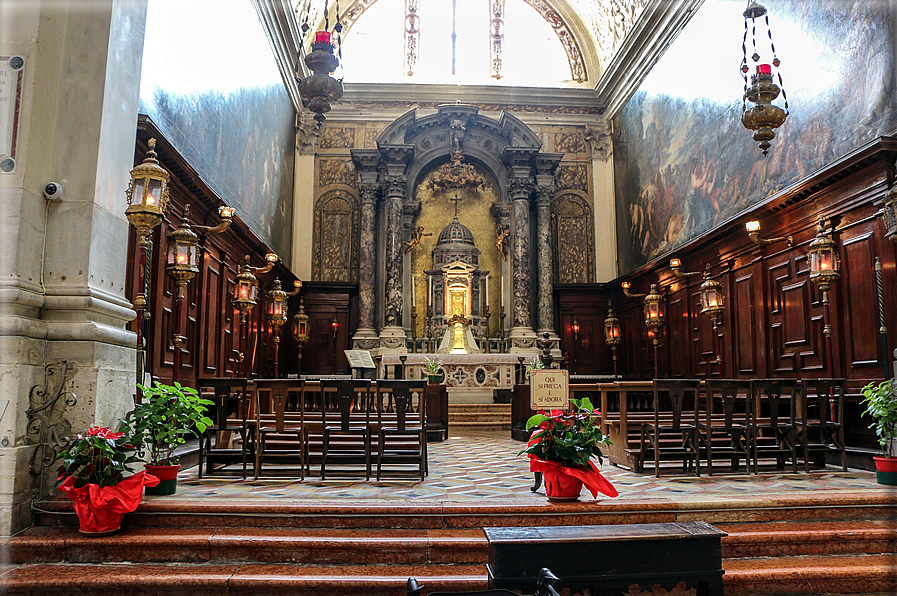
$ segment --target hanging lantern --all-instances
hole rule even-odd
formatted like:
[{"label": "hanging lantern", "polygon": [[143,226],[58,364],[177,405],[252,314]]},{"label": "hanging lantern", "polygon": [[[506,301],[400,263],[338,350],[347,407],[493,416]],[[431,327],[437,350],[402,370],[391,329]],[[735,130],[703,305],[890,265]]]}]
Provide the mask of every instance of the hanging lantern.
[{"label": "hanging lantern", "polygon": [[129,186],[126,192],[129,204],[126,210],[126,216],[128,220],[137,230],[141,247],[146,245],[146,238],[151,234],[153,229],[160,224],[163,218],[163,213],[169,200],[169,189],[170,173],[159,164],[155,150],[156,139],[152,138],[148,141],[149,149],[143,163],[131,169]]},{"label": "hanging lantern", "polygon": [[808,246],[809,258],[810,280],[817,284],[822,292],[826,294],[830,287],[839,277],[840,261],[836,245],[830,234],[832,230],[827,231],[821,219],[818,224],[818,230],[816,238]]},{"label": "hanging lantern", "polygon": [[[312,50],[304,59],[305,65],[314,73],[304,78],[296,77],[300,94],[303,100],[303,105],[315,114],[314,118],[321,126],[326,118],[325,114],[331,110],[331,103],[341,97],[343,93],[343,89],[341,81],[335,79],[330,75],[339,65],[339,60],[334,54],[334,47],[331,42],[331,34],[327,31],[318,31],[315,35],[315,41],[312,45]],[[296,70],[298,76],[299,70],[299,66],[297,61]]]},{"label": "hanging lantern", "polygon": [[282,326],[286,323],[287,319],[285,302],[287,295],[282,289],[281,283],[279,279],[275,279],[272,288],[267,294],[268,307],[267,318],[269,323],[278,330]]},{"label": "hanging lantern", "polygon": [[614,314],[611,301],[608,304],[608,314],[604,322],[604,329],[605,341],[608,346],[614,348],[621,343],[621,331],[619,319]]},{"label": "hanging lantern", "polygon": [[657,284],[651,284],[649,291],[644,300],[644,309],[645,323],[648,328],[656,334],[661,330],[664,324],[664,314],[662,306],[662,297],[658,292]]},{"label": "hanging lantern", "polygon": [[[779,68],[781,62],[777,56],[772,37],[772,33],[766,8],[756,2],[752,1],[744,12],[745,26],[743,42],[743,58],[740,68],[744,82],[742,123],[748,129],[754,131],[753,139],[759,143],[759,147],[764,155],[768,154],[770,142],[775,136],[774,130],[784,123],[788,115],[788,103]],[[760,63],[761,58],[769,58],[758,53],[756,32],[757,26],[756,19],[764,17],[769,43],[769,49],[772,60],[768,63]],[[753,52],[750,58],[756,65],[755,72],[750,75],[750,85],[748,81],[751,68],[748,64],[747,44],[749,25],[749,19]],[[784,110],[772,104],[781,91],[784,101]],[[778,80],[778,86],[773,81],[775,76]],[[747,102],[754,104],[748,109]]]},{"label": "hanging lantern", "polygon": [[710,266],[705,268],[703,280],[700,289],[701,313],[709,316],[713,322],[715,327],[724,309],[724,296],[722,290],[722,285],[710,276]]},{"label": "hanging lantern", "polygon": [[578,320],[574,317],[573,322],[572,320],[571,328],[574,335],[574,339],[578,339],[578,334],[580,330],[580,326]]},{"label": "hanging lantern", "polygon": [[178,228],[168,236],[166,267],[166,273],[173,279],[177,289],[176,299],[184,299],[184,289],[189,281],[199,272],[197,247],[198,243],[198,237],[191,227],[188,221],[190,213],[190,205],[188,204],[185,209],[183,218]]}]

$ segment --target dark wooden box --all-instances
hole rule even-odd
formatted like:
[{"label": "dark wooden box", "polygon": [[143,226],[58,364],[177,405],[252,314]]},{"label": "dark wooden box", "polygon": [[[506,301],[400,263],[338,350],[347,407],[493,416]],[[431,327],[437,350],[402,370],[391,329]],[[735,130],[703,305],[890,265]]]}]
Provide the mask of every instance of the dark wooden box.
[{"label": "dark wooden box", "polygon": [[[549,568],[561,581],[558,588],[569,588],[571,594],[583,594],[587,587],[593,596],[652,593],[655,583],[670,592],[681,582],[686,590],[696,589],[698,595],[723,595],[720,539],[725,533],[704,522],[551,527],[484,528],[489,545],[488,571],[490,588],[502,588],[533,593],[538,572],[543,567]],[[631,591],[635,583],[640,589]]]}]

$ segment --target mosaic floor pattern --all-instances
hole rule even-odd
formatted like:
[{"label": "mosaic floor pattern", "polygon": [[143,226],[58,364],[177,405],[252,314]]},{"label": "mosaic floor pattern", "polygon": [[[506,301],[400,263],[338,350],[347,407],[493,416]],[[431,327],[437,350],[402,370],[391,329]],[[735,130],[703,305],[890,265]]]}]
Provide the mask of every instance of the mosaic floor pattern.
[{"label": "mosaic floor pattern", "polygon": [[[493,431],[459,428],[445,442],[429,444],[429,475],[423,483],[417,478],[384,477],[381,481],[333,477],[322,481],[317,475],[307,476],[305,480],[282,478],[246,479],[218,476],[197,479],[196,467],[180,472],[177,489],[179,498],[206,497],[254,499],[335,500],[346,498],[368,499],[438,501],[503,500],[544,500],[544,486],[536,493],[531,492],[532,477],[525,457],[516,455],[524,444],[511,440],[507,431]],[[851,469],[847,473],[832,465],[825,469],[811,469],[810,473],[765,473],[750,475],[728,473],[697,477],[665,470],[659,479],[652,474],[637,474],[605,463],[599,469],[618,490],[620,499],[667,499],[681,502],[726,499],[736,495],[750,496],[790,495],[823,492],[876,492],[895,489],[876,484],[875,472]]]}]

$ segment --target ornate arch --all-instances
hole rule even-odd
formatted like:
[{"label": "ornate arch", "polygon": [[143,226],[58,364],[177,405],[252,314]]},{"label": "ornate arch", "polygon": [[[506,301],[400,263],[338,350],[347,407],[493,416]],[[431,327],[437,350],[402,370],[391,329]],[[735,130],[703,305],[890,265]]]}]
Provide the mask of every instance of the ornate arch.
[{"label": "ornate arch", "polygon": [[587,283],[594,279],[594,235],[592,210],[584,194],[576,191],[564,190],[553,198],[551,208],[551,220],[555,283]]},{"label": "ornate arch", "polygon": [[360,207],[359,198],[348,189],[337,188],[323,193],[316,202],[314,211],[313,252],[313,279],[321,281],[357,282],[359,275],[359,261],[358,254]]},{"label": "ornate arch", "polygon": [[[561,13],[550,3],[544,0],[522,0],[536,11],[554,31],[567,56],[572,80],[581,83],[589,80],[586,65],[580,45],[571,27]],[[343,27],[343,35],[348,35],[349,31],[354,24],[377,0],[354,0],[339,19]]]}]

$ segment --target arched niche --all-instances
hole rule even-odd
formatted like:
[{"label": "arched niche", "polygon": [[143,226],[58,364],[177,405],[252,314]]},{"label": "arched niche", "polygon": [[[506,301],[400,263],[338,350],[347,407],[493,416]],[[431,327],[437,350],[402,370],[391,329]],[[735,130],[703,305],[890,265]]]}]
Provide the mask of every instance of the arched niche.
[{"label": "arched niche", "polygon": [[584,193],[573,190],[564,190],[553,198],[551,206],[551,225],[554,265],[554,283],[588,283],[594,280],[594,238],[592,210]]},{"label": "arched niche", "polygon": [[447,160],[455,146],[461,149],[465,161],[476,164],[487,172],[496,183],[499,191],[500,202],[508,202],[507,183],[513,161],[508,158],[509,154],[519,155],[520,150],[528,150],[534,155],[541,149],[541,140],[537,134],[513,114],[503,111],[498,119],[490,118],[479,114],[476,106],[458,104],[440,105],[437,112],[417,119],[417,110],[412,110],[399,117],[382,132],[377,141],[380,153],[386,155],[392,147],[413,147],[413,155],[404,170],[407,177],[407,198],[413,197],[413,190],[427,172]]},{"label": "arched niche", "polygon": [[333,189],[322,194],[316,203],[314,211],[314,234],[313,279],[318,280],[348,282],[357,282],[359,273],[358,247],[359,237],[359,199],[348,189]]}]

